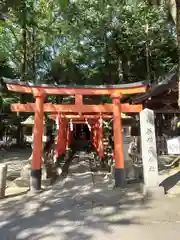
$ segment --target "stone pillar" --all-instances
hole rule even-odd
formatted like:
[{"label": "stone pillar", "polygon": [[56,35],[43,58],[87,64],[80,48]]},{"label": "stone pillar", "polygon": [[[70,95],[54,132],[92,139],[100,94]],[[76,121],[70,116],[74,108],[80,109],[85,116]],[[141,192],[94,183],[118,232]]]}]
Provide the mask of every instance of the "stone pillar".
[{"label": "stone pillar", "polygon": [[140,122],[141,136],[142,156],[143,166],[144,180],[144,184],[147,190],[155,189],[159,186],[158,175],[158,163],[157,159],[156,140],[155,134],[154,117],[154,112],[151,110],[147,108],[140,112]]},{"label": "stone pillar", "polygon": [[34,128],[33,133],[34,137],[33,138],[33,147],[32,162],[32,166],[30,182],[30,188],[31,192],[36,192],[40,190],[41,188],[41,170],[42,166],[43,146],[43,120],[44,112],[43,110],[44,98],[45,97],[40,94],[37,94],[35,97],[36,101],[35,102],[36,106],[35,115]]},{"label": "stone pillar", "polygon": [[122,131],[121,110],[120,97],[122,96],[118,95],[112,95],[113,111],[113,122],[114,140],[114,148],[115,166],[115,183],[116,187],[121,186],[123,186],[125,183],[125,177],[124,158],[123,140]]},{"label": "stone pillar", "polygon": [[4,198],[5,196],[6,183],[7,173],[7,165],[5,164],[0,164],[0,198]]}]

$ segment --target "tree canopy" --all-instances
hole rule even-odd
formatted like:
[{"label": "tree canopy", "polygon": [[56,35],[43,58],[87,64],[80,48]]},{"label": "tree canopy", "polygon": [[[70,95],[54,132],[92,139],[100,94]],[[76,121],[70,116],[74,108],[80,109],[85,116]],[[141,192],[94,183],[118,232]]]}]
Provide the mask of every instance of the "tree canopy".
[{"label": "tree canopy", "polygon": [[107,83],[111,84],[124,83],[145,80],[156,81],[163,76],[176,67],[177,61],[177,54],[176,35],[174,22],[170,20],[168,8],[164,1],[156,6],[149,4],[152,1],[136,0],[68,0],[3,0],[0,9],[0,76],[12,77],[16,76],[24,81],[29,80],[42,83],[46,82],[53,84],[67,83],[76,84],[103,84]]}]

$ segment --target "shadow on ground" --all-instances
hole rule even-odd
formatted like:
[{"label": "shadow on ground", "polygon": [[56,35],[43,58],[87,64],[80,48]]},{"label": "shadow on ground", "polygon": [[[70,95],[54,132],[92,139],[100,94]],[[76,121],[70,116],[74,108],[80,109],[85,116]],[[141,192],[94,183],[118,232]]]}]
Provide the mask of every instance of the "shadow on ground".
[{"label": "shadow on ground", "polygon": [[[29,240],[52,239],[56,239],[55,236],[59,239],[68,239],[91,240],[97,230],[107,234],[112,232],[112,226],[122,225],[141,224],[139,218],[138,211],[148,208],[147,203],[142,203],[141,199],[135,199],[131,195],[135,192],[130,190],[128,196],[125,192],[118,195],[116,191],[112,194],[112,191],[102,190],[89,193],[88,186],[75,184],[71,187],[72,182],[77,179],[71,178],[70,177],[62,191],[57,185],[56,188],[48,192],[48,196],[40,202],[39,201],[40,196],[36,198],[27,196],[20,200],[14,199],[10,201],[1,207],[1,224],[0,233],[1,239],[25,239]],[[136,216],[126,217],[126,213],[132,209],[136,209],[137,213]],[[86,182],[87,175],[85,173],[84,176],[79,177],[79,180]]]},{"label": "shadow on ground", "polygon": [[173,188],[180,180],[180,171],[179,171],[175,173],[164,180],[160,183],[160,187],[161,185],[164,189],[165,194],[167,194],[169,190]]},{"label": "shadow on ground", "polygon": [[[116,239],[130,239],[135,236],[135,239],[159,239],[159,235],[155,233],[155,229],[159,231],[159,234],[164,233],[165,239],[169,239],[172,229],[177,225],[175,230],[179,229],[178,223],[180,220],[178,213],[179,199],[169,199],[166,197],[154,203],[152,198],[143,198],[140,192],[139,184],[135,184],[123,189],[109,189],[103,184],[97,185],[93,180],[92,174],[90,171],[90,155],[77,153],[73,155],[73,161],[62,162],[62,177],[51,188],[36,196],[25,195],[7,199],[0,201],[0,240],[23,240],[21,239],[31,240],[97,240],[101,239],[106,240],[111,238]],[[168,178],[162,182],[162,186],[168,191],[171,187],[179,181],[180,173],[176,173],[175,175]],[[141,231],[146,227],[151,234],[150,237],[145,233],[141,235]],[[152,229],[148,227],[154,224]],[[166,222],[166,227],[163,226]],[[125,236],[123,230],[125,230]],[[177,235],[175,231],[174,235]]]},{"label": "shadow on ground", "polygon": [[[40,194],[36,197],[31,196],[17,197],[10,200],[4,200],[0,203],[1,207],[0,213],[0,233],[1,239],[18,240],[22,239],[31,240],[52,239],[69,240],[86,240],[99,239],[98,237],[101,233],[109,239],[109,237],[115,227],[120,226],[138,225],[141,224],[142,213],[150,207],[149,202],[143,202],[139,190],[133,187],[128,189],[121,189],[109,190],[106,188],[95,188],[92,181],[92,175],[87,169],[87,161],[81,161],[81,168],[78,164],[78,158],[70,167],[68,176],[64,181],[64,183],[60,181],[55,184],[52,189]],[[86,171],[82,172],[84,167]]]}]

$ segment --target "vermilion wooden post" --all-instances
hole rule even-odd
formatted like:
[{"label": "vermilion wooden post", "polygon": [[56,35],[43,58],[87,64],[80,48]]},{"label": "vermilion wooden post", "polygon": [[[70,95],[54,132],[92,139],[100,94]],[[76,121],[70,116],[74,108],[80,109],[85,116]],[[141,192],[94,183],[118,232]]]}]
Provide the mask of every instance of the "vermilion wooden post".
[{"label": "vermilion wooden post", "polygon": [[66,134],[65,123],[64,119],[60,119],[62,120],[61,129],[62,127],[61,132],[60,147],[61,151],[60,149],[60,155],[61,155],[65,152],[66,148]]},{"label": "vermilion wooden post", "polygon": [[72,131],[71,133],[70,128],[68,124],[66,126],[66,150],[70,147],[72,138]]},{"label": "vermilion wooden post", "polygon": [[43,94],[39,93],[38,95],[38,92],[35,96],[35,105],[36,103],[35,116],[34,126],[33,135],[33,145],[32,162],[32,166],[30,182],[30,189],[32,192],[36,192],[40,190],[41,188],[41,172],[42,164],[43,144],[43,121],[43,117],[44,113],[43,110],[44,98]]},{"label": "vermilion wooden post", "polygon": [[95,150],[98,151],[98,124],[96,121],[95,125],[94,134],[94,142]]},{"label": "vermilion wooden post", "polygon": [[66,151],[69,147],[69,142],[70,136],[69,127],[67,125],[66,138]]},{"label": "vermilion wooden post", "polygon": [[77,95],[75,95],[75,104],[80,106],[81,105],[83,104],[83,96],[79,94]]},{"label": "vermilion wooden post", "polygon": [[67,134],[67,144],[66,148],[69,148],[71,146],[73,134],[73,131],[71,131],[69,126],[68,125]]},{"label": "vermilion wooden post", "polygon": [[62,147],[62,153],[64,153],[66,149],[66,139],[67,141],[66,137],[67,138],[65,126],[64,120],[63,118],[62,129],[63,127],[62,132],[63,132],[61,141]]},{"label": "vermilion wooden post", "polygon": [[104,152],[103,137],[103,122],[101,118],[100,120],[99,129],[99,133],[98,148],[99,156],[102,158],[104,158]]},{"label": "vermilion wooden post", "polygon": [[56,151],[56,157],[60,157],[60,155],[61,155],[65,152],[66,148],[66,139],[67,141],[66,137],[67,139],[66,130],[65,119],[64,119],[60,117],[58,118],[59,124],[58,134],[57,138]]},{"label": "vermilion wooden post", "polygon": [[60,144],[62,136],[62,120],[58,115],[57,117],[58,125],[59,125],[57,137],[56,140],[57,138],[56,143],[56,157],[58,158],[60,154],[61,148],[61,144]]},{"label": "vermilion wooden post", "polygon": [[100,147],[99,149],[100,143],[100,124],[98,119],[96,133],[97,133],[96,138],[96,146],[98,155],[100,156]]},{"label": "vermilion wooden post", "polygon": [[92,125],[91,128],[91,143],[94,148],[94,125]]},{"label": "vermilion wooden post", "polygon": [[115,184],[117,187],[125,184],[125,178],[124,159],[123,138],[122,135],[122,129],[121,112],[120,95],[112,95],[113,111],[113,123],[114,141],[114,146],[115,164]]},{"label": "vermilion wooden post", "polygon": [[67,124],[66,119],[63,119],[63,154],[66,150],[67,144],[68,143],[67,138],[67,134],[68,128]]}]

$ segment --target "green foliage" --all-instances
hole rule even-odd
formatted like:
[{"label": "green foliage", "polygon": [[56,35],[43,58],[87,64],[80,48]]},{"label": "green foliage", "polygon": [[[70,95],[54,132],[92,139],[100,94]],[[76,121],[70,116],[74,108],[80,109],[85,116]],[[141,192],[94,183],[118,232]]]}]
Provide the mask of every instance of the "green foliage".
[{"label": "green foliage", "polygon": [[[174,27],[169,19],[167,8],[163,4],[155,7],[148,7],[147,1],[141,0],[110,0],[70,0],[16,0],[12,1],[8,0],[4,0],[1,5],[0,30],[0,75],[11,77],[15,76],[34,81],[45,82],[53,84],[113,84],[143,80],[150,78],[152,81],[156,81],[159,77],[164,75],[173,68],[177,61],[177,53]],[[4,66],[3,59],[5,59],[6,64]]]},{"label": "green foliage", "polygon": [[[66,11],[61,12],[63,24],[61,22],[61,39],[65,40],[60,42],[58,61],[64,60],[64,56],[70,57],[72,63],[81,70],[81,82],[88,84],[118,83],[122,82],[143,80],[147,79],[146,47],[148,43],[149,57],[149,64],[151,80],[157,80],[159,76],[166,74],[176,63],[177,55],[175,38],[173,28],[169,22],[166,10],[163,6],[156,8],[149,8],[144,1],[94,1],[96,0],[87,1],[79,0],[70,5]],[[70,74],[72,81],[76,75],[70,73],[67,65],[61,73],[66,74]],[[61,82],[62,74],[59,74],[59,81]],[[148,23],[148,33],[145,31]],[[58,69],[56,64],[54,64],[54,69]]]}]

